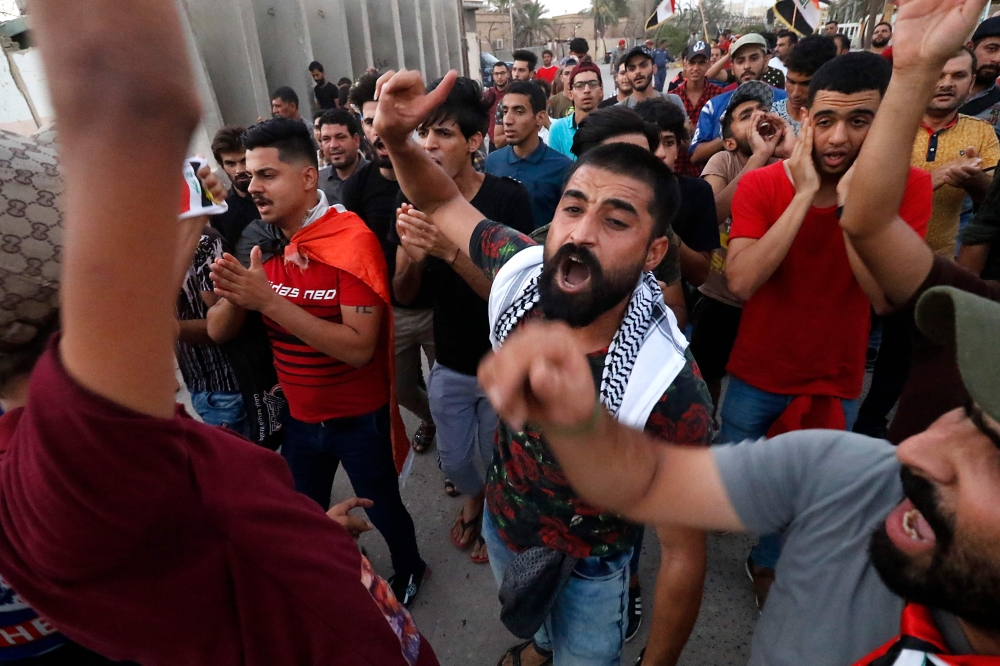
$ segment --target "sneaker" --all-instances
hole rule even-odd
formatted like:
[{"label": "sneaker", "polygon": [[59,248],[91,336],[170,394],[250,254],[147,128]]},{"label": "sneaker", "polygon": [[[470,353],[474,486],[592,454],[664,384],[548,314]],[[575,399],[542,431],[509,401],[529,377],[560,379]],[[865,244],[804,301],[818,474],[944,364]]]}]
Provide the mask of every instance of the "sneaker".
[{"label": "sneaker", "polygon": [[747,574],[751,582],[755,596],[758,609],[762,611],[771,586],[775,578],[775,570],[771,568],[763,567],[756,565],[749,556],[745,564]]},{"label": "sneaker", "polygon": [[424,579],[425,575],[429,573],[426,563],[421,562],[420,568],[412,573],[406,574],[396,574],[391,577],[388,582],[396,597],[405,607],[409,607],[417,594]]},{"label": "sneaker", "polygon": [[640,628],[642,619],[642,605],[641,588],[638,586],[629,588],[628,595],[627,616],[628,622],[626,630],[625,641],[628,642],[634,638]]}]

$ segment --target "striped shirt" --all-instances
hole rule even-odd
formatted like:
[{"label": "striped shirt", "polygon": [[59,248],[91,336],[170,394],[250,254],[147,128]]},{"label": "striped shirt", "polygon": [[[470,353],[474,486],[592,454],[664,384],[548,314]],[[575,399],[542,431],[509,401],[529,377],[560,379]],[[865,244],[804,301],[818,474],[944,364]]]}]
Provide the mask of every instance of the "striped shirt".
[{"label": "striped shirt", "polygon": [[[176,346],[177,359],[185,384],[191,392],[223,392],[234,393],[240,390],[233,370],[222,348],[214,344],[193,344],[178,342]],[[206,319],[209,308],[202,297],[202,292],[214,290],[210,277],[210,268],[213,261],[222,255],[223,243],[221,235],[212,228],[202,234],[191,266],[188,271],[177,301],[177,317],[184,321]]]},{"label": "striped shirt", "polygon": [[[368,364],[357,368],[318,351],[269,318],[265,317],[278,378],[287,400],[292,417],[307,423],[316,423],[330,419],[364,415],[381,407],[389,401],[389,386],[381,355],[376,354]],[[305,271],[277,255],[264,262],[264,269],[273,289],[279,294],[312,315],[329,322],[343,324],[341,307],[384,307],[376,293],[363,282],[349,273],[311,259]],[[388,340],[378,340],[378,345],[388,345]]]}]

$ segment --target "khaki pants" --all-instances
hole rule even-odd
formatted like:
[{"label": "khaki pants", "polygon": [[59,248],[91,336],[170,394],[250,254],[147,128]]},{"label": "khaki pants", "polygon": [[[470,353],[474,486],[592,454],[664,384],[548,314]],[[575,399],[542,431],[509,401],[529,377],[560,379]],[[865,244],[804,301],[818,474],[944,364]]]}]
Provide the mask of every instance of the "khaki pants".
[{"label": "khaki pants", "polygon": [[422,369],[420,354],[421,347],[431,367],[434,363],[435,358],[433,332],[433,311],[429,309],[410,309],[394,307],[395,333],[396,392],[399,405],[414,414],[424,422],[432,422],[426,388],[421,385]]}]

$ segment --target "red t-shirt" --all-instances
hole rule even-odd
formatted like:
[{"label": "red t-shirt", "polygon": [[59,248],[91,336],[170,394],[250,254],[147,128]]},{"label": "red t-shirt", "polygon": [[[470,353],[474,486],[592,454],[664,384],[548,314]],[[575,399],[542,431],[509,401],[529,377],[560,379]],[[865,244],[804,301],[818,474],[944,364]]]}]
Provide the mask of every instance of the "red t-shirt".
[{"label": "red t-shirt", "polygon": [[[368,364],[357,368],[318,351],[290,333],[277,323],[265,317],[278,378],[294,418],[307,423],[316,423],[334,418],[358,416],[374,411],[388,402],[390,390],[383,355],[376,354]],[[341,307],[383,307],[382,317],[389,316],[377,294],[363,282],[349,273],[315,261],[310,261],[305,271],[291,263],[286,263],[281,256],[274,256],[264,263],[264,269],[273,288],[277,293],[318,318],[335,323],[342,323]],[[388,344],[388,339],[380,339],[377,344],[383,347]]]},{"label": "red t-shirt", "polygon": [[7,581],[37,611],[71,639],[111,659],[136,661],[144,666],[271,666],[287,664],[433,666],[437,658],[381,580],[372,578],[355,542],[312,501],[296,492],[283,458],[234,434],[187,418],[181,407],[172,419],[153,418],[116,404],[79,386],[60,364],[56,339],[33,371],[27,406],[2,416],[7,452],[0,461],[0,570]]},{"label": "red t-shirt", "polygon": [[[764,391],[789,395],[830,395],[850,400],[861,395],[870,319],[870,303],[852,272],[835,207],[822,209],[810,208],[784,260],[768,281],[745,303],[739,329],[727,368],[731,374]],[[781,161],[743,176],[733,200],[730,238],[761,238],[780,217],[794,197],[795,189]],[[923,238],[931,212],[933,191],[928,173],[911,167],[900,216]]]},{"label": "red t-shirt", "polygon": [[542,79],[551,84],[559,70],[558,65],[552,65],[548,67],[539,67],[536,71],[536,77]]}]

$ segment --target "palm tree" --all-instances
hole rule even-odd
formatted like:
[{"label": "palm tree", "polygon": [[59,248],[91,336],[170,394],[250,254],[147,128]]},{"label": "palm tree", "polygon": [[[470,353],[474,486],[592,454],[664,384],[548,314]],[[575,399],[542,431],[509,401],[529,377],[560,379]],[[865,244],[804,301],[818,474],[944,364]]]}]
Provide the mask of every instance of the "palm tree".
[{"label": "palm tree", "polygon": [[595,33],[599,33],[603,37],[605,33],[607,26],[617,24],[620,18],[624,17],[629,15],[629,9],[628,0],[592,0],[591,8],[588,11],[594,21],[594,27]]},{"label": "palm tree", "polygon": [[542,15],[548,10],[537,0],[533,0],[523,4],[519,7],[515,6],[515,26],[517,33],[517,41],[522,46],[529,46],[536,45],[552,35],[551,21]]}]

